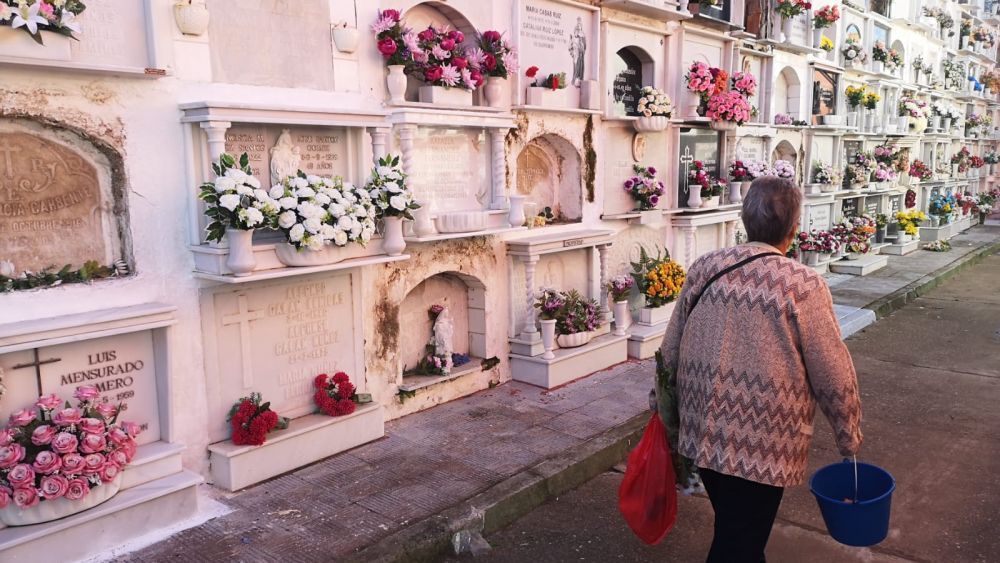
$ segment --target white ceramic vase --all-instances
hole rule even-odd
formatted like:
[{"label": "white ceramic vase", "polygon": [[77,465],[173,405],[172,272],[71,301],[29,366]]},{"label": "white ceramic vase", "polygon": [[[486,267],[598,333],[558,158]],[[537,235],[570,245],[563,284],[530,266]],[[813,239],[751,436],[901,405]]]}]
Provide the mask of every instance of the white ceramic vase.
[{"label": "white ceramic vase", "polygon": [[181,1],[174,4],[174,17],[179,30],[185,35],[196,36],[201,36],[207,31],[210,18],[210,14],[206,5],[203,1],[190,3]]},{"label": "white ceramic vase", "polygon": [[701,99],[698,93],[693,91],[687,90],[686,95],[686,107],[685,116],[689,118],[696,118],[700,117],[698,111],[701,104]]},{"label": "white ceramic vase", "polygon": [[702,207],[703,202],[700,195],[701,187],[698,185],[688,185],[689,193],[687,204],[689,208],[698,208]]},{"label": "white ceramic vase", "polygon": [[431,214],[430,206],[426,203],[420,201],[420,207],[411,212],[414,217],[414,221],[412,227],[414,235],[418,237],[422,237],[432,235],[436,233],[436,231]]},{"label": "white ceramic vase", "polygon": [[742,182],[729,182],[729,202],[735,204],[742,203]]},{"label": "white ceramic vase", "polygon": [[253,249],[253,229],[246,230],[234,229],[226,229],[226,237],[229,242],[229,252],[226,261],[227,268],[237,277],[242,277],[250,275],[256,267],[256,262]]},{"label": "white ceramic vase", "polygon": [[301,250],[290,244],[275,244],[275,255],[282,264],[292,267],[307,267],[333,264],[367,255],[369,250],[359,244],[349,243],[344,246],[339,246],[331,244],[325,245],[320,250],[312,250],[305,248]]},{"label": "white ceramic vase", "polygon": [[704,199],[701,207],[705,209],[714,208],[719,207],[719,196],[711,196]]},{"label": "white ceramic vase", "polygon": [[668,126],[669,120],[666,116],[660,115],[655,116],[641,116],[633,123],[634,127],[637,132],[657,132],[665,130]]},{"label": "white ceramic vase", "polygon": [[790,43],[792,35],[792,22],[790,18],[782,18],[782,32],[781,43]]},{"label": "white ceramic vase", "polygon": [[851,111],[846,113],[847,127],[856,127],[858,120],[858,111]]},{"label": "white ceramic vase", "polygon": [[388,65],[389,72],[387,78],[387,89],[389,93],[390,102],[396,104],[401,103],[405,101],[405,95],[407,87],[407,78],[405,74],[405,65]]},{"label": "white ceramic vase", "polygon": [[508,217],[508,224],[513,228],[521,227],[524,225],[526,218],[524,207],[526,196],[517,194],[509,196],[510,206]]},{"label": "white ceramic vase", "polygon": [[353,53],[357,48],[360,37],[359,29],[355,28],[339,27],[332,30],[333,39],[338,51],[348,54]]},{"label": "white ceramic vase", "polygon": [[592,332],[577,332],[579,333],[567,334],[560,334],[557,338],[557,342],[560,348],[573,348],[585,345],[592,339]]},{"label": "white ceramic vase", "polygon": [[383,248],[387,255],[392,256],[397,256],[401,255],[406,246],[403,236],[402,225],[403,217],[385,217],[384,220]]},{"label": "white ceramic vase", "polygon": [[613,308],[615,327],[614,335],[623,336],[627,334],[627,330],[631,323],[631,318],[628,300],[614,302]]},{"label": "white ceramic vase", "polygon": [[550,320],[540,320],[541,333],[544,352],[541,359],[553,359],[555,356],[553,352],[553,349],[555,345],[555,331],[556,319]]},{"label": "white ceramic vase", "polygon": [[818,49],[820,46],[823,34],[822,30],[821,28],[813,29],[813,47]]},{"label": "white ceramic vase", "polygon": [[491,76],[487,78],[484,88],[484,93],[488,107],[504,107],[503,93],[506,89],[506,78]]}]

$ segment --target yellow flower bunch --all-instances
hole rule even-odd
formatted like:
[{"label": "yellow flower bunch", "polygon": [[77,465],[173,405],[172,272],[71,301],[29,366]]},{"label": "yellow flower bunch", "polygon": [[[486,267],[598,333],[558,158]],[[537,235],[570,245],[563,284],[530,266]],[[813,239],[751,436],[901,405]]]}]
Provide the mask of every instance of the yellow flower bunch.
[{"label": "yellow flower bunch", "polygon": [[682,267],[675,262],[668,260],[659,263],[647,272],[644,293],[648,300],[653,302],[668,303],[676,299],[680,292],[685,279],[685,273]]},{"label": "yellow flower bunch", "polygon": [[881,96],[875,92],[868,92],[865,94],[864,105],[867,109],[876,109],[878,103],[881,99]]},{"label": "yellow flower bunch", "polygon": [[824,51],[829,52],[833,50],[834,44],[832,40],[824,36],[820,39],[820,48]]},{"label": "yellow flower bunch", "polygon": [[905,212],[901,211],[895,213],[894,218],[905,233],[910,235],[915,236],[919,233],[919,223],[926,220],[927,216],[924,212],[917,210],[913,210]]}]

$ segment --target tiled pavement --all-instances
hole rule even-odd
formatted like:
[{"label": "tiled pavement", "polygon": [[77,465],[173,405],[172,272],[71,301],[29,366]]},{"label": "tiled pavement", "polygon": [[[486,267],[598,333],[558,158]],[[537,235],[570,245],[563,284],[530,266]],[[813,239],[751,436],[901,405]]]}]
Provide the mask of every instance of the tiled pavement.
[{"label": "tiled pavement", "polygon": [[[123,562],[142,561],[328,561],[341,559],[411,524],[464,501],[511,476],[622,424],[646,410],[646,395],[652,383],[651,362],[628,362],[550,392],[515,381],[387,423],[387,437],[221,499],[233,512],[119,559]],[[891,257],[888,267],[865,278],[832,275],[828,277],[842,322],[859,308],[919,280],[970,253],[1000,240],[1000,227],[979,227],[952,239],[953,251],[944,253],[920,251],[905,257]]]},{"label": "tiled pavement", "polygon": [[512,382],[387,423],[387,437],[222,499],[233,512],[122,558],[118,561],[329,561],[339,559],[410,524],[456,504],[549,457],[623,423],[643,412],[647,404],[646,395],[652,384],[651,364],[629,362],[552,391]]}]

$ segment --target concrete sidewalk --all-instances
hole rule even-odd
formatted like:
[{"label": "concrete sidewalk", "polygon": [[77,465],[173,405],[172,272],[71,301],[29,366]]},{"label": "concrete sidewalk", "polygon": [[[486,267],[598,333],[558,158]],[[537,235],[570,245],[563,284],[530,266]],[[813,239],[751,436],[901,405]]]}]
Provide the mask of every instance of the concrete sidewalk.
[{"label": "concrete sidewalk", "polygon": [[[647,394],[652,384],[652,362],[629,362],[550,392],[515,381],[388,423],[386,438],[220,499],[234,511],[127,556],[119,561],[320,561],[433,560],[447,551],[452,534],[462,529],[497,530],[548,500],[593,478],[625,457],[647,420]],[[830,278],[843,319],[859,318],[858,310],[904,291],[914,284],[927,284],[978,256],[1000,240],[1000,228],[981,227],[955,238],[955,250],[944,253],[919,252],[907,257],[891,257],[889,267],[867,278]]]}]

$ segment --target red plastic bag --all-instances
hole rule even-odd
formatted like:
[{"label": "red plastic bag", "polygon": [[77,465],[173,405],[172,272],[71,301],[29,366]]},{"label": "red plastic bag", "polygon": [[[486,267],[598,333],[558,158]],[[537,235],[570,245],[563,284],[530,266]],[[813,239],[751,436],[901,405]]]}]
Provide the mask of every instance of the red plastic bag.
[{"label": "red plastic bag", "polygon": [[667,534],[676,522],[677,510],[677,497],[675,477],[669,446],[664,428],[658,414],[654,412],[637,447],[630,453],[624,478],[619,489],[619,509],[631,529],[641,540],[650,545],[658,544]]}]

